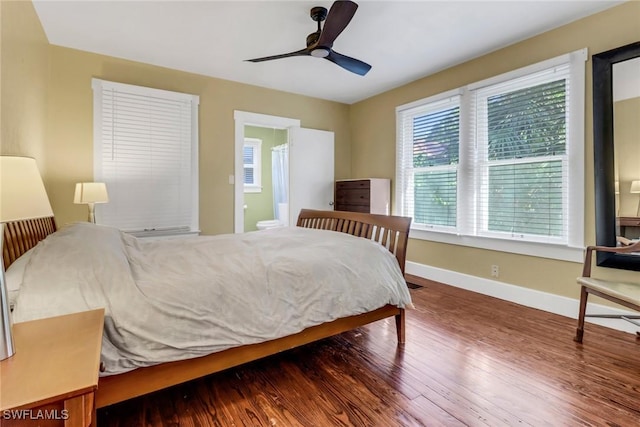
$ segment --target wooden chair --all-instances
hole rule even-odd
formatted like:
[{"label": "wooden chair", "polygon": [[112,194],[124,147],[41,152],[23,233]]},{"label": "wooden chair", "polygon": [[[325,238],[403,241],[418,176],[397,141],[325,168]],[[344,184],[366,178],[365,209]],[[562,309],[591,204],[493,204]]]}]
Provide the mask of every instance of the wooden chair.
[{"label": "wooden chair", "polygon": [[[630,245],[617,247],[595,246],[591,246],[587,247],[584,262],[582,276],[577,279],[577,283],[581,285],[581,293],[577,332],[574,341],[582,343],[583,338],[585,317],[620,318],[628,321],[640,327],[640,323],[633,319],[640,319],[640,316],[622,315],[601,315],[593,314],[587,315],[586,310],[588,295],[592,294],[614,302],[618,304],[640,312],[640,283],[628,283],[599,279],[591,277],[591,273],[592,253],[599,251],[617,253],[631,253],[636,252],[640,253],[640,240]],[[640,332],[636,333],[640,338]]]}]

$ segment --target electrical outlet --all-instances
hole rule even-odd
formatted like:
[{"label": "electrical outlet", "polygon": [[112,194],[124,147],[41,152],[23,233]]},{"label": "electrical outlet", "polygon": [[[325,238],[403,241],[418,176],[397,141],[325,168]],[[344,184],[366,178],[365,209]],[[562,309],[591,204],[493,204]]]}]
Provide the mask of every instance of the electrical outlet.
[{"label": "electrical outlet", "polygon": [[494,277],[499,277],[499,266],[497,265],[492,265],[491,268],[491,276]]}]

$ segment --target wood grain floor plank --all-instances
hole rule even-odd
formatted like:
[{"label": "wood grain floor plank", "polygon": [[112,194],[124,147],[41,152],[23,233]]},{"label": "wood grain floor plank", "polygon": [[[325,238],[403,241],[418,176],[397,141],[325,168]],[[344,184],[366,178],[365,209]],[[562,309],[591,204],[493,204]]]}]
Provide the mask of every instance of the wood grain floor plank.
[{"label": "wood grain floor plank", "polygon": [[423,280],[422,287],[411,291],[417,308],[407,312],[407,344],[396,346],[395,327],[393,320],[379,321],[369,326],[204,378],[99,410],[98,423],[99,427],[174,426],[461,426],[635,426],[640,425],[640,344],[632,335],[587,323],[584,344],[572,342],[576,321],[463,290]]}]

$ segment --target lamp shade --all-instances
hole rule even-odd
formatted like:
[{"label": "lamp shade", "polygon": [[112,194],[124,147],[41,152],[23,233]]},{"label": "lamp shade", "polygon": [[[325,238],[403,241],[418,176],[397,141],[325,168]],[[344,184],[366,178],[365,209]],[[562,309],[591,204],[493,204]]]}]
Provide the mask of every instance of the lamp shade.
[{"label": "lamp shade", "polygon": [[108,195],[105,183],[86,182],[84,183],[77,183],[75,188],[74,201],[75,204],[108,203]]},{"label": "lamp shade", "polygon": [[42,180],[36,162],[34,158],[11,156],[0,156],[0,223],[53,216],[52,209]]},{"label": "lamp shade", "polygon": [[640,193],[640,180],[634,180],[636,181],[632,181],[630,191],[630,193]]}]

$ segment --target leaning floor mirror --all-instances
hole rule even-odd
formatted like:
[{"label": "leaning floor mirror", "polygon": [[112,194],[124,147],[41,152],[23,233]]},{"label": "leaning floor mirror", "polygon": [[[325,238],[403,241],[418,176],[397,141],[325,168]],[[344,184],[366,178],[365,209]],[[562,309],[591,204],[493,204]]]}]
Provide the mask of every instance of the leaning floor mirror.
[{"label": "leaning floor mirror", "polygon": [[[593,100],[596,231],[596,244],[606,246],[619,246],[633,242],[640,238],[640,41],[611,50],[593,55]],[[599,253],[596,263],[600,266],[640,271],[640,253],[623,254]]]}]

